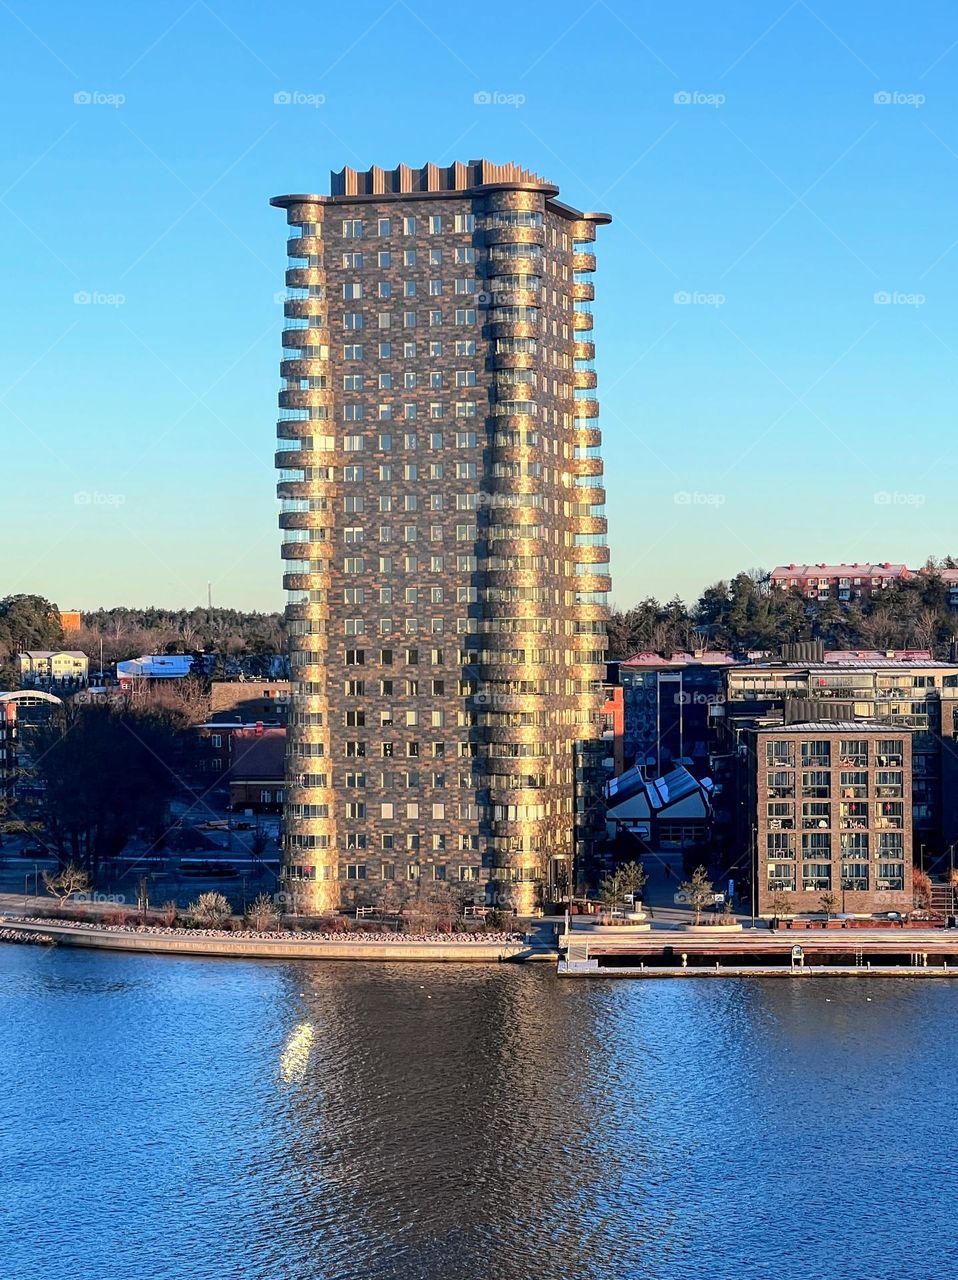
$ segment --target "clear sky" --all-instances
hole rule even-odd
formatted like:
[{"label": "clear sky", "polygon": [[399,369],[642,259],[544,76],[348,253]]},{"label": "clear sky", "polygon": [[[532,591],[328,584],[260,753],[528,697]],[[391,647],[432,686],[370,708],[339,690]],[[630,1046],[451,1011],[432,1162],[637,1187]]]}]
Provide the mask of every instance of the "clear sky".
[{"label": "clear sky", "polygon": [[285,244],[284,215],[267,204],[273,193],[326,190],[330,168],[486,158],[529,166],[561,186],[561,199],[615,215],[599,235],[595,328],[616,604],[649,594],[689,596],[738,568],[835,559],[921,562],[927,554],[958,553],[954,514],[958,348],[958,8],[947,2],[766,0],[458,5],[426,0],[299,6],[176,0],[152,4],[0,2],[3,319],[0,388],[3,440],[0,507],[0,593],[37,590],[65,606],[203,603],[210,579],[216,604],[275,609],[282,601],[272,468]]}]

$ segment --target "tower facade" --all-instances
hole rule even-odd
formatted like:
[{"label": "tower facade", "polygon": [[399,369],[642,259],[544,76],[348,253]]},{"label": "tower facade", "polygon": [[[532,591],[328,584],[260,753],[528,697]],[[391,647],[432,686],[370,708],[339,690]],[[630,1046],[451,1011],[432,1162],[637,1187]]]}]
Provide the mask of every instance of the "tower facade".
[{"label": "tower facade", "polygon": [[557,201],[558,188],[517,166],[472,163],[333,173],[330,193],[275,196],[290,225],[277,452],[292,681],[283,857],[284,887],[302,912],[321,914],[355,902],[374,902],[391,882],[443,881],[524,912],[566,887],[577,842],[589,828],[584,803],[604,751],[600,744],[609,570],[591,309],[595,230],[609,215],[580,212]]}]

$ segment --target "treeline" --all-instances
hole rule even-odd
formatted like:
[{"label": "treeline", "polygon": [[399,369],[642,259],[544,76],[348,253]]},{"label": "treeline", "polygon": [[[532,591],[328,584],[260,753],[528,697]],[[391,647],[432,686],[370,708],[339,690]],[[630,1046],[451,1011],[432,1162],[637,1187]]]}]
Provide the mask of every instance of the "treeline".
[{"label": "treeline", "polygon": [[102,644],[103,660],[110,663],[149,653],[182,653],[205,651],[228,657],[261,656],[285,652],[284,618],[280,613],[247,612],[224,608],[199,608],[184,610],[113,608],[83,613],[81,629],[64,634],[57,607],[41,596],[22,594],[0,598],[0,666],[11,663],[18,650],[50,649],[64,646],[80,650],[98,662]]},{"label": "treeline", "polygon": [[643,649],[658,652],[706,648],[744,653],[750,650],[777,650],[784,644],[821,639],[827,648],[875,649],[928,648],[938,657],[947,657],[952,639],[958,631],[958,619],[949,606],[949,589],[937,570],[955,567],[956,562],[950,557],[943,561],[928,561],[926,571],[879,592],[866,601],[841,602],[833,597],[820,602],[805,599],[798,590],[772,590],[765,570],[742,571],[730,581],[720,581],[707,588],[690,608],[678,596],[664,604],[650,597],[628,610],[613,610],[609,625],[609,658],[621,660]]}]

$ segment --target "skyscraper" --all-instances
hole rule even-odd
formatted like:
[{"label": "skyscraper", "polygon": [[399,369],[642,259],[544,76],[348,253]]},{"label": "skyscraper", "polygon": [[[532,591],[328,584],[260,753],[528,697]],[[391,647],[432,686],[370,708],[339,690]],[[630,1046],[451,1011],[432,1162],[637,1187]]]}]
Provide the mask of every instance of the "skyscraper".
[{"label": "skyscraper", "polygon": [[285,887],[304,911],[319,913],[375,897],[391,881],[455,881],[524,912],[565,888],[577,842],[587,839],[589,799],[604,752],[600,730],[609,572],[591,321],[594,228],[611,218],[560,204],[557,187],[520,167],[479,162],[333,173],[330,193],[275,196],[290,225],[277,454],[293,687],[289,729],[283,865]]}]

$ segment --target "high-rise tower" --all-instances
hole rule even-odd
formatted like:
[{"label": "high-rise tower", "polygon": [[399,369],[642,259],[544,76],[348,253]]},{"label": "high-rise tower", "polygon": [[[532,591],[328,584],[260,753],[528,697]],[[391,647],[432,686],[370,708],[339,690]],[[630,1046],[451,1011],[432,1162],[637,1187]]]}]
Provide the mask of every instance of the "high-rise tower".
[{"label": "high-rise tower", "polygon": [[319,913],[375,897],[389,881],[453,880],[525,911],[566,884],[598,756],[609,577],[592,322],[595,227],[610,216],[577,211],[557,201],[558,188],[518,166],[476,162],[333,173],[330,193],[275,196],[290,225],[277,459],[293,684],[283,854],[284,884],[305,911]]}]

